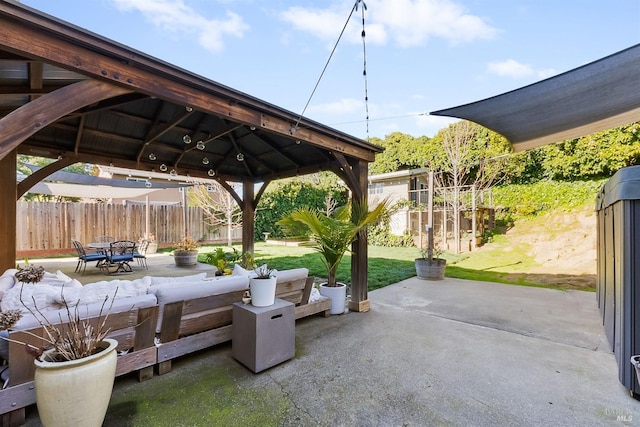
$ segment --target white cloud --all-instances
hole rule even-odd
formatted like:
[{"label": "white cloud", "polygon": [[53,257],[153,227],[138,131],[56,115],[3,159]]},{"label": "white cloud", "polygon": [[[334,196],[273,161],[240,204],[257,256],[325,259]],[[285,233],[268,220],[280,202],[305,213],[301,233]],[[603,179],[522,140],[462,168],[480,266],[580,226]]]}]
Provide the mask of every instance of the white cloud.
[{"label": "white cloud", "polygon": [[487,69],[489,73],[504,77],[521,78],[532,77],[545,78],[556,74],[555,70],[549,69],[535,70],[531,65],[519,63],[518,61],[509,58],[508,60],[491,62],[487,64]]},{"label": "white cloud", "polygon": [[[386,44],[390,39],[403,48],[422,45],[431,37],[438,37],[455,44],[480,39],[492,39],[498,31],[481,18],[467,12],[464,7],[450,0],[366,0],[367,9],[365,13],[365,21],[366,41],[378,44]],[[348,14],[353,6],[353,2],[344,0],[325,9],[317,8],[292,7],[280,14],[281,19],[293,25],[295,29],[309,33],[324,40],[336,40],[346,21]],[[354,14],[344,37],[351,42],[361,42],[361,8]]]},{"label": "white cloud", "polygon": [[152,24],[165,30],[191,37],[195,36],[200,45],[212,52],[220,52],[224,47],[224,36],[242,37],[244,32],[250,28],[237,13],[227,11],[224,19],[210,19],[206,18],[180,0],[112,0],[118,9],[125,11],[137,10]]},{"label": "white cloud", "polygon": [[460,120],[461,119],[456,118],[440,116],[435,116],[427,114],[422,114],[415,117],[417,118],[415,120],[418,128],[424,131],[426,136],[432,137],[436,135],[438,131]]}]

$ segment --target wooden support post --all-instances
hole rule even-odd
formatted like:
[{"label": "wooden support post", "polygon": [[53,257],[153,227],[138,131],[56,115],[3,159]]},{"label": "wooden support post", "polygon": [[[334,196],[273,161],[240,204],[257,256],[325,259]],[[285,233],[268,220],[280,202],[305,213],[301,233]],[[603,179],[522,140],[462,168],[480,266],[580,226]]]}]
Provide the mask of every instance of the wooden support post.
[{"label": "wooden support post", "polygon": [[[352,250],[353,254],[351,262],[351,298],[348,305],[349,310],[359,312],[365,312],[370,310],[370,303],[368,299],[368,242],[366,230],[361,232],[358,238],[352,245]],[[368,163],[360,160],[353,165],[352,169],[357,181],[358,191],[353,191],[354,197],[352,203],[367,203],[368,191]],[[359,193],[359,198],[355,195]]]},{"label": "wooden support post", "polygon": [[256,204],[255,197],[254,183],[248,180],[243,182],[243,189],[242,218],[243,223],[242,226],[242,248],[243,254],[247,252],[254,253],[254,235],[255,213]]},{"label": "wooden support post", "polygon": [[10,151],[7,155],[0,160],[0,240],[2,243],[0,246],[0,271],[4,271],[10,268],[15,268],[16,262],[16,247],[17,243],[16,236],[16,199],[17,195],[16,170],[16,149]]}]

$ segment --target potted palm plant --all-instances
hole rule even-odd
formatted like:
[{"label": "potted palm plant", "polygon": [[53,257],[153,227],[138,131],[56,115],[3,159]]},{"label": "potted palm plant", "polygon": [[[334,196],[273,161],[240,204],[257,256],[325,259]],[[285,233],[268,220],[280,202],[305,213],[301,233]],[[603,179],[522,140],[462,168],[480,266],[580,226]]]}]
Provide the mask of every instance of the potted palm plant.
[{"label": "potted palm plant", "polygon": [[[38,412],[43,425],[75,425],[98,426],[102,425],[110,400],[115,376],[117,360],[116,349],[118,341],[107,338],[107,319],[116,295],[106,309],[107,298],[103,303],[97,321],[84,320],[80,318],[78,303],[72,308],[63,299],[63,305],[66,309],[68,320],[58,319],[60,323],[54,323],[40,312],[37,307],[33,308],[21,301],[27,312],[36,318],[41,325],[41,335],[25,331],[27,337],[33,337],[32,341],[45,345],[40,346],[29,343],[23,343],[27,352],[35,358],[35,370],[34,379]],[[42,267],[29,266],[18,271],[15,276],[18,281],[25,283],[37,283],[42,279],[44,272]],[[6,330],[11,329],[23,314],[21,310],[14,310],[0,314],[0,329]],[[17,342],[6,335],[0,335],[5,340]]]},{"label": "potted palm plant", "polygon": [[376,225],[391,213],[389,201],[385,199],[370,211],[365,200],[355,204],[351,202],[328,213],[320,212],[307,207],[297,209],[276,223],[283,228],[285,234],[294,235],[308,234],[311,238],[313,248],[322,255],[322,260],[327,270],[327,282],[320,285],[319,290],[322,295],[330,297],[332,301],[331,314],[341,314],[345,312],[346,292],[346,284],[337,281],[337,269],[345,254],[349,250],[352,243],[369,227]]},{"label": "potted palm plant", "polygon": [[194,239],[189,236],[185,236],[181,241],[176,243],[176,248],[173,253],[176,266],[191,266],[197,264],[198,250],[197,251],[198,246]]}]

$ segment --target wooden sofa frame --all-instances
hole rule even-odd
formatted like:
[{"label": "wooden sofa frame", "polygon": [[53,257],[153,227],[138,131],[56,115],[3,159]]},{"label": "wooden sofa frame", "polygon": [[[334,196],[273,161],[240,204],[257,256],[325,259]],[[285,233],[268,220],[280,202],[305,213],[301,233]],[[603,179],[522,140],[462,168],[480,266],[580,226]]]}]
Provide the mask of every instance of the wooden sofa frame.
[{"label": "wooden sofa frame", "polygon": [[[162,375],[171,371],[171,363],[172,359],[231,340],[232,332],[232,311],[233,303],[240,302],[245,291],[241,290],[226,293],[165,304],[157,347],[158,373]],[[276,288],[276,297],[295,303],[295,320],[321,312],[324,317],[328,317],[331,305],[331,299],[322,299],[311,303],[309,300],[314,280],[312,276],[301,279],[279,283]]]},{"label": "wooden sofa frame", "polygon": [[[152,378],[154,365],[158,364],[158,374],[170,372],[172,359],[231,340],[233,303],[241,301],[245,290],[240,290],[204,297],[164,304],[160,333],[156,334],[159,310],[158,305],[109,314],[107,326],[110,330],[109,336],[119,342],[118,351],[129,350],[125,354],[119,353],[118,358],[116,376],[137,371],[140,382]],[[9,386],[0,390],[0,426],[5,427],[25,425],[25,408],[36,402],[33,378],[35,369],[32,357],[26,353],[23,345],[9,342]],[[295,320],[319,313],[328,318],[332,300],[327,298],[309,303],[314,277],[308,277],[277,284],[276,297],[295,303]],[[42,346],[42,341],[22,331],[11,331],[10,338],[38,346]],[[42,327],[28,330],[34,334],[42,336]],[[160,339],[160,344],[155,343],[156,336]],[[97,322],[97,317],[91,319]]]},{"label": "wooden sofa frame", "polygon": [[[106,325],[110,331],[108,337],[116,339],[119,344],[117,348],[119,352],[127,351],[126,354],[120,353],[117,359],[116,377],[137,370],[139,380],[143,381],[153,377],[153,368],[156,363],[157,352],[154,343],[158,312],[158,305],[144,308],[137,308],[120,312],[110,313]],[[13,427],[25,424],[25,407],[36,403],[35,389],[33,380],[35,369],[32,356],[27,354],[23,345],[9,341],[9,383],[6,389],[0,389],[0,418],[2,427]],[[26,342],[38,346],[43,346],[42,340],[27,333],[43,336],[42,326],[26,331],[14,331],[10,333],[9,338],[22,342]],[[97,323],[99,317],[93,317],[91,321]]]}]

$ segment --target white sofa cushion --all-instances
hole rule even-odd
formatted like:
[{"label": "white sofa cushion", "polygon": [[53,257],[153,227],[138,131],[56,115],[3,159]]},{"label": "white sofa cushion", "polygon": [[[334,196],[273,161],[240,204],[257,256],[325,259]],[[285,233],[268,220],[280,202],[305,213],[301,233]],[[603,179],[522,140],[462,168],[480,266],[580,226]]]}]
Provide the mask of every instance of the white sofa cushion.
[{"label": "white sofa cushion", "polygon": [[0,307],[2,311],[17,309],[26,314],[30,311],[26,307],[32,309],[36,308],[41,311],[55,310],[61,308],[58,299],[60,292],[63,288],[38,284],[24,284],[19,282],[5,292],[0,303]]},{"label": "white sofa cushion", "polygon": [[207,277],[207,273],[205,271],[204,273],[200,273],[192,275],[187,276],[169,277],[160,277],[146,276],[151,278],[151,286],[166,284],[164,283],[170,283],[180,281],[180,282],[197,281],[203,280]]},{"label": "white sofa cushion", "polygon": [[[113,304],[110,314],[125,311],[129,311],[135,308],[142,308],[151,307],[156,304],[156,299],[154,295],[146,294],[140,296],[121,299],[116,299]],[[95,303],[78,305],[78,313],[82,319],[100,315],[100,311],[102,307],[102,301]],[[66,308],[54,310],[43,313],[47,320],[55,325],[69,320],[68,313]],[[30,329],[34,327],[41,326],[39,320],[31,314],[26,314],[17,323],[13,329],[16,330]],[[109,308],[111,302],[107,302],[104,306],[102,314],[105,315]],[[74,314],[75,306],[71,310],[72,317]]]},{"label": "white sofa cushion", "polygon": [[147,294],[151,283],[151,279],[148,275],[142,278],[134,280],[117,280],[101,281],[87,284],[79,288],[64,288],[58,295],[57,303],[63,304],[63,297],[69,305],[83,304],[101,303],[106,297],[120,299],[134,297]]},{"label": "white sofa cushion", "polygon": [[301,279],[307,279],[309,271],[307,268],[297,268],[295,269],[277,271],[273,274],[276,278],[278,283],[288,282]]},{"label": "white sofa cushion", "polygon": [[0,301],[2,300],[4,293],[13,287],[15,282],[15,278],[12,276],[1,276],[0,279]]}]

